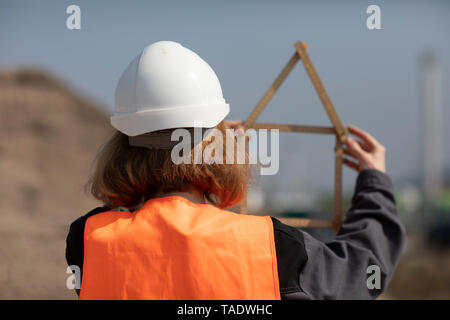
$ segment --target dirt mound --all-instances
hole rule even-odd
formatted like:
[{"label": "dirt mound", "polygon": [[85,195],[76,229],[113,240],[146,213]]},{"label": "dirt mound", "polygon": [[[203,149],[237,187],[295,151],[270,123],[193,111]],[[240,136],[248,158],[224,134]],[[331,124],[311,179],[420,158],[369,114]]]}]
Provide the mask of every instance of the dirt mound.
[{"label": "dirt mound", "polygon": [[31,70],[0,71],[0,255],[2,259],[0,266],[0,298],[74,298],[74,293],[64,288],[67,276],[64,254],[66,234],[71,221],[99,204],[83,190],[95,154],[110,132],[108,116],[97,106],[83,98],[54,78],[43,72]]}]

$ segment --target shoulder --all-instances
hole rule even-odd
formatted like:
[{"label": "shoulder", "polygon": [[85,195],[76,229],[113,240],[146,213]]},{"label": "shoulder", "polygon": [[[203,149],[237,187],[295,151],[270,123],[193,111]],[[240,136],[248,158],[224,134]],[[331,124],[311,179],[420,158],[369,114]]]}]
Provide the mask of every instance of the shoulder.
[{"label": "shoulder", "polygon": [[84,235],[85,225],[88,218],[99,213],[104,212],[109,210],[109,208],[105,206],[101,207],[97,207],[86,214],[80,217],[71,223],[67,236],[66,241],[66,258],[69,265],[74,264],[80,265],[80,259],[82,262]]},{"label": "shoulder", "polygon": [[88,218],[99,213],[104,212],[109,210],[109,208],[105,206],[101,207],[97,207],[86,214],[80,217],[71,223],[66,239],[66,258],[68,265],[74,265],[82,266],[83,257],[84,251],[84,235],[85,225]]},{"label": "shoulder", "polygon": [[90,211],[86,214],[78,218],[74,221],[71,223],[69,233],[78,231],[83,230],[87,219],[92,216],[100,213],[105,212],[110,210],[110,208],[106,206],[102,206],[104,207],[98,207]]},{"label": "shoulder", "polygon": [[279,221],[278,219],[271,217],[274,231],[274,239],[276,250],[277,261],[280,290],[282,295],[299,292],[303,292],[300,287],[299,276],[301,271],[307,263],[308,259],[307,253],[305,247],[305,241],[303,232],[294,227],[285,224]]},{"label": "shoulder", "polygon": [[295,227],[290,226],[283,223],[277,219],[273,217],[271,217],[271,218],[273,225],[274,231],[275,231],[281,235],[282,234],[289,237],[298,242],[303,243],[304,241],[303,233],[298,229]]}]

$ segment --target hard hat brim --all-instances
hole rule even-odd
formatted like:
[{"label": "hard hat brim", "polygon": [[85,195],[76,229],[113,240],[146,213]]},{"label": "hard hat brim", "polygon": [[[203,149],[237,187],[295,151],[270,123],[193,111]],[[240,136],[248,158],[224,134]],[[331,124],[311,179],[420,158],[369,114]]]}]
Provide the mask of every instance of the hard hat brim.
[{"label": "hard hat brim", "polygon": [[219,124],[228,114],[230,109],[228,104],[223,104],[192,106],[175,107],[171,108],[152,109],[130,113],[116,114],[111,117],[111,125],[115,128],[128,136],[135,136],[151,132],[172,128],[182,128],[197,127],[212,128]]}]

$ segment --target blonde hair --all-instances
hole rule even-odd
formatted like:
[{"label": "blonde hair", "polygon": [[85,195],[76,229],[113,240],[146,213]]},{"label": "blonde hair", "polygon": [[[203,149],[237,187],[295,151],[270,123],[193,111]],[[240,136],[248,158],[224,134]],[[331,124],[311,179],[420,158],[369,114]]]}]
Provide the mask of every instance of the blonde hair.
[{"label": "blonde hair", "polygon": [[[183,191],[192,186],[201,191],[210,202],[221,208],[230,207],[238,203],[245,195],[250,174],[247,155],[245,164],[216,164],[209,164],[205,163],[197,164],[193,161],[189,164],[176,164],[171,161],[171,149],[150,149],[143,147],[130,146],[128,136],[120,132],[116,131],[99,152],[94,163],[94,169],[87,186],[94,197],[112,208],[119,207],[134,208],[142,202],[160,192],[166,193],[170,192]],[[222,121],[216,128],[225,135],[225,125]],[[202,147],[203,149],[210,143],[203,141]],[[227,149],[224,145],[223,151],[225,154]]]}]

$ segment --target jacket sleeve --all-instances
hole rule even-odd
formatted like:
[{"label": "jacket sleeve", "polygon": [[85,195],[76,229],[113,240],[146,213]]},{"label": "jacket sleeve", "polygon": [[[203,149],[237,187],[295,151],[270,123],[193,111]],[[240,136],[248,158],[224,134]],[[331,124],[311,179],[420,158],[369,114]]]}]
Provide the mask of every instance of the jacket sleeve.
[{"label": "jacket sleeve", "polygon": [[[280,287],[283,299],[375,299],[385,288],[392,275],[401,254],[405,238],[405,231],[398,217],[391,181],[388,176],[378,170],[364,170],[358,176],[351,207],[347,214],[339,232],[332,241],[325,243],[314,238],[307,233],[285,225],[278,221],[274,226],[276,236],[277,257],[279,263],[284,264],[288,261],[293,261],[294,257],[305,256],[295,268],[279,266]],[[277,239],[284,238],[289,231],[291,239],[296,239],[297,248],[283,246]],[[286,285],[292,289],[295,277],[297,290],[282,288]],[[377,281],[377,274],[380,281]]]}]

